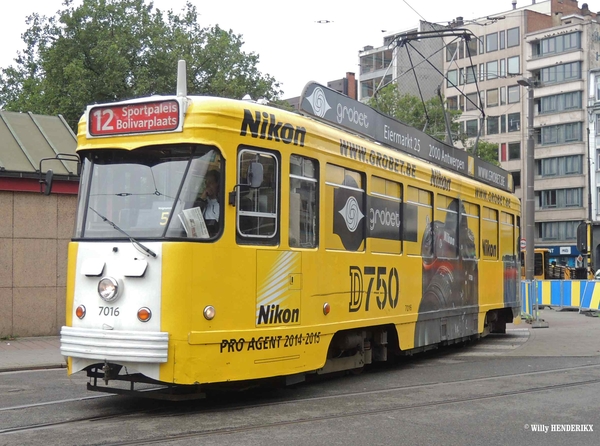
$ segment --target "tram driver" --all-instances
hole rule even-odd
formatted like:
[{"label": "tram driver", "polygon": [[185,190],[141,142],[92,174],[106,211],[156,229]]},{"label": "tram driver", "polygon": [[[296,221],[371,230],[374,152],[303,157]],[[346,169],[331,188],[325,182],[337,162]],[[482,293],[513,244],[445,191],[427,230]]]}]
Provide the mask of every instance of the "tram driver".
[{"label": "tram driver", "polygon": [[218,231],[218,224],[220,212],[220,205],[218,197],[220,177],[220,173],[216,170],[212,169],[206,173],[205,180],[205,188],[195,205],[198,205],[201,209],[209,233],[212,238]]}]

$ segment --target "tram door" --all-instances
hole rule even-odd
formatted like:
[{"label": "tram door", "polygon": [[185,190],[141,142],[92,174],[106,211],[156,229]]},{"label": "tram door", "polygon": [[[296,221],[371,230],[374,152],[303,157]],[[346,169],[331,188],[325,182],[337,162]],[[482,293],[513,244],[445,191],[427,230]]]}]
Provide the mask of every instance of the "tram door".
[{"label": "tram door", "polygon": [[302,252],[270,250],[257,250],[256,305],[256,327],[299,325],[301,321],[302,260]]}]

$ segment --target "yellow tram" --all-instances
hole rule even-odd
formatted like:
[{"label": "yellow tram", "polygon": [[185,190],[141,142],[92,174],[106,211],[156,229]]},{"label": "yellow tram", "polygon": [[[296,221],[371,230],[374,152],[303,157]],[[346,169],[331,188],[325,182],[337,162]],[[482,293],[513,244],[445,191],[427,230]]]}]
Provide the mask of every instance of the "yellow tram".
[{"label": "yellow tram", "polygon": [[191,386],[283,376],[289,382],[301,380],[306,374],[358,369],[370,363],[500,331],[521,313],[517,286],[520,201],[511,194],[512,179],[508,173],[484,163],[318,84],[308,83],[302,97],[302,113],[292,113],[250,101],[188,96],[180,84],[177,96],[156,96],[117,103],[89,106],[78,127],[78,151],[82,168],[75,234],[68,251],[67,318],[61,333],[61,353],[68,357],[69,374],[85,370],[94,380],[89,389],[120,392],[115,388],[97,386],[95,380],[141,382]]}]

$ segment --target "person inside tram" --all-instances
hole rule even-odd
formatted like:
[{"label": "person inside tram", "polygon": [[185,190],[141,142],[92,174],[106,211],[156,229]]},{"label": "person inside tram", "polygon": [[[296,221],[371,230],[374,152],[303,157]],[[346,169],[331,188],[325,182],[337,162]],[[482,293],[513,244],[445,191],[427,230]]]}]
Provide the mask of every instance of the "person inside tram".
[{"label": "person inside tram", "polygon": [[218,224],[220,213],[220,205],[218,197],[219,190],[220,174],[217,170],[212,169],[207,172],[205,178],[205,188],[198,200],[197,204],[199,205],[202,211],[208,231],[211,236],[215,235],[218,231]]}]

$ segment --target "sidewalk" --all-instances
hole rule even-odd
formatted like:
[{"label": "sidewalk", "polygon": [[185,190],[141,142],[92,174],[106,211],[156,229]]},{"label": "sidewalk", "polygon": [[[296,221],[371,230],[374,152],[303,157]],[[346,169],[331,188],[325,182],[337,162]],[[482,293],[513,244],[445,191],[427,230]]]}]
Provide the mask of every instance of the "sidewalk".
[{"label": "sidewalk", "polygon": [[[549,328],[535,328],[524,322],[518,325],[508,324],[507,329],[527,329],[530,333],[529,339],[520,347],[512,352],[509,356],[600,356],[600,317],[590,317],[575,311],[556,311],[547,307],[539,312],[539,317],[549,323]],[[19,338],[12,340],[0,340],[0,372],[66,367],[66,360],[60,353],[60,339],[57,335],[47,337]]]},{"label": "sidewalk", "polygon": [[0,372],[37,369],[58,368],[62,368],[66,367],[66,360],[60,353],[60,340],[59,336],[50,336],[46,337],[41,337],[19,338],[11,340],[0,340]]}]

